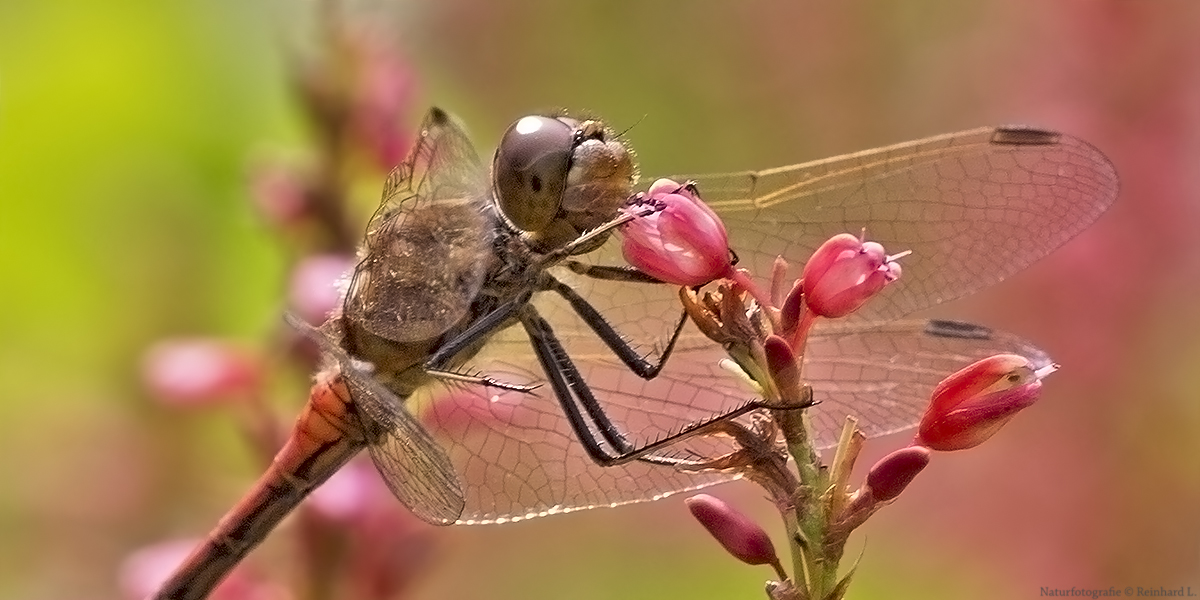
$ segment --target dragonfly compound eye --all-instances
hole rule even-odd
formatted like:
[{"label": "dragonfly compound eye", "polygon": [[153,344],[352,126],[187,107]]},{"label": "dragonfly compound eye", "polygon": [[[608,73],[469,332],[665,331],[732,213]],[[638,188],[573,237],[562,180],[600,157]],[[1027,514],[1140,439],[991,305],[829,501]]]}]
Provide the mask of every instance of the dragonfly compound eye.
[{"label": "dragonfly compound eye", "polygon": [[524,231],[537,232],[551,223],[559,211],[563,193],[566,185],[570,159],[575,141],[575,128],[559,119],[540,116],[528,116],[519,120],[506,131],[495,154],[492,173],[495,199],[500,209],[508,220]]}]

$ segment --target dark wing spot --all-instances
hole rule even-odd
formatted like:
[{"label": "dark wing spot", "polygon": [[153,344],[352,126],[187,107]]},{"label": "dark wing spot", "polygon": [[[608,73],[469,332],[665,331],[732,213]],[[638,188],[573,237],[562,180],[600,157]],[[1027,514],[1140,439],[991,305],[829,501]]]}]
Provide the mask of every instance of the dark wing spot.
[{"label": "dark wing spot", "polygon": [[993,337],[992,330],[983,326],[961,321],[945,320],[930,320],[925,329],[925,333],[932,336],[953,338],[986,340]]},{"label": "dark wing spot", "polygon": [[990,143],[1006,145],[1050,145],[1058,143],[1061,137],[1060,133],[1024,126],[1009,126],[996,128]]}]

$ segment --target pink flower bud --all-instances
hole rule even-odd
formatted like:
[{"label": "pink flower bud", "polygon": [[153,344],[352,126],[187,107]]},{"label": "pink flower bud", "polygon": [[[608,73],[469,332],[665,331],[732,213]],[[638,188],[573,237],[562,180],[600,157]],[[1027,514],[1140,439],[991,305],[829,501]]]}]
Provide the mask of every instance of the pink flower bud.
[{"label": "pink flower bud", "polygon": [[659,179],[639,201],[661,208],[654,213],[634,219],[621,228],[623,235],[623,255],[630,264],[663,281],[677,285],[692,286],[702,285],[732,272],[726,229],[717,215],[703,203],[693,187],[680,185],[668,179]]},{"label": "pink flower bud", "polygon": [[311,324],[318,325],[324,322],[327,318],[339,305],[343,290],[339,287],[346,282],[348,273],[355,265],[353,258],[338,254],[326,254],[306,257],[297,263],[292,272],[288,290],[289,304],[299,317]]},{"label": "pink flower bud", "polygon": [[1035,402],[1040,394],[1041,379],[1057,368],[1053,365],[1035,371],[1028,359],[1018,355],[1004,354],[983,359],[947,377],[934,389],[930,405],[921,421],[915,443],[940,452],[972,448],[987,440],[1015,414]]},{"label": "pink flower bud", "polygon": [[878,502],[887,502],[898,496],[927,465],[929,461],[930,453],[928,449],[920,446],[910,446],[891,453],[876,463],[870,470],[867,476],[866,485],[871,491],[872,498]]},{"label": "pink flower bud", "polygon": [[798,280],[791,290],[785,298],[783,304],[780,308],[781,329],[785,332],[792,332],[800,324],[803,316],[804,301],[803,286],[803,280]]},{"label": "pink flower bud", "polygon": [[705,494],[699,494],[684,500],[693,515],[726,550],[735,557],[751,565],[769,564],[778,565],[777,555],[768,535],[757,523],[719,499]]},{"label": "pink flower bud", "polygon": [[143,358],[142,373],[145,384],[152,393],[166,402],[176,406],[200,406],[249,393],[259,385],[261,376],[261,365],[257,358],[233,344],[222,340],[205,338],[179,338],[160,342],[151,348]]},{"label": "pink flower bud", "polygon": [[899,264],[894,260],[901,255],[889,257],[880,244],[863,240],[850,234],[840,234],[828,240],[817,249],[804,267],[802,287],[806,304],[816,315],[831,318],[842,317],[855,311],[890,282],[899,278],[901,271]]}]

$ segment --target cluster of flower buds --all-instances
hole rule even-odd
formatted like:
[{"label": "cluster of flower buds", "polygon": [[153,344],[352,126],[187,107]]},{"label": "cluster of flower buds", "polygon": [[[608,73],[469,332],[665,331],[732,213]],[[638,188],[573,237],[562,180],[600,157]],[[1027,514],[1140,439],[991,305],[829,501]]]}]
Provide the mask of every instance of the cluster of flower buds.
[{"label": "cluster of flower buds", "polygon": [[[661,178],[632,202],[640,208],[649,205],[657,210],[622,226],[624,256],[631,265],[665,282],[680,286],[685,309],[704,334],[721,345],[767,399],[766,406],[795,408],[809,405],[801,368],[808,333],[817,318],[840,318],[854,313],[901,276],[900,254],[888,255],[882,245],[848,233],[833,236],[815,251],[785,297],[787,262],[776,260],[770,295],[759,291],[746,272],[733,268],[727,233],[717,214],[704,204],[696,187]],[[814,516],[825,539],[820,545],[811,539],[799,552],[811,554],[814,543],[826,552],[805,567],[832,563],[835,568],[848,534],[881,507],[895,500],[929,463],[931,452],[971,448],[990,438],[1011,417],[1037,400],[1042,379],[1056,367],[1035,368],[1029,359],[1015,355],[999,355],[983,359],[946,378],[935,388],[913,444],[889,454],[871,468],[861,488],[851,493],[845,483],[863,440],[851,416],[834,462],[834,475],[827,477],[814,450],[798,456],[792,444],[807,445],[806,432],[790,432],[787,422],[780,426],[801,472],[800,480],[763,483],[763,472],[754,473],[755,465],[748,466],[747,476],[765,485],[781,508],[794,505],[796,498],[809,498],[813,505],[796,507],[801,532]],[[691,512],[730,554],[747,563],[772,565],[781,577],[786,577],[766,532],[750,518],[711,496],[699,495],[686,501]],[[849,578],[816,588],[822,598],[842,597]],[[786,586],[772,588],[772,597],[791,598],[813,593]],[[795,486],[828,486],[824,494],[802,494]],[[718,279],[731,280],[701,295],[699,287]],[[795,411],[777,410],[775,419],[784,421]],[[794,419],[791,424],[803,429],[803,419]],[[757,304],[746,306],[745,296],[751,296]],[[813,462],[806,478],[804,462]],[[736,464],[724,457],[720,465]]]}]

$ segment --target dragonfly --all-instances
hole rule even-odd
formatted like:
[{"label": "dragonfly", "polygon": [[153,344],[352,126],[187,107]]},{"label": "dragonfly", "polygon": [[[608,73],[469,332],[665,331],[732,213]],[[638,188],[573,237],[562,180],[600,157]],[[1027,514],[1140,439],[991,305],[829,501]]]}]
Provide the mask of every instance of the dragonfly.
[{"label": "dragonfly", "polygon": [[[204,598],[236,564],[314,489],[365,448],[396,498],[419,518],[434,524],[503,523],[578,510],[652,500],[734,479],[738,473],[678,467],[719,450],[712,436],[690,435],[719,420],[736,418],[759,408],[749,388],[722,366],[724,351],[683,317],[677,289],[625,265],[613,233],[636,214],[622,209],[633,196],[637,171],[625,141],[598,121],[558,115],[523,117],[505,131],[489,166],[480,159],[462,125],[436,107],[427,114],[411,155],[391,173],[367,230],[340,311],[317,328],[290,316],[288,322],[320,347],[326,362],[287,442],[262,477],[164,584],[154,599]],[[1040,259],[1089,226],[1114,202],[1119,187],[1115,169],[1100,151],[1071,135],[1028,127],[985,127],[769,170],[671,177],[692,182],[725,223],[741,268],[768,275],[777,256],[800,262],[832,235],[863,230],[886,247],[909,250],[903,277],[849,318],[819,324],[810,335],[802,369],[819,403],[809,409],[818,447],[832,447],[845,416],[854,414],[866,436],[877,437],[915,427],[933,388],[943,377],[978,358],[1004,352],[1025,355],[1037,368],[1051,363],[1047,354],[1015,335],[965,323],[904,317],[994,284]]]}]

